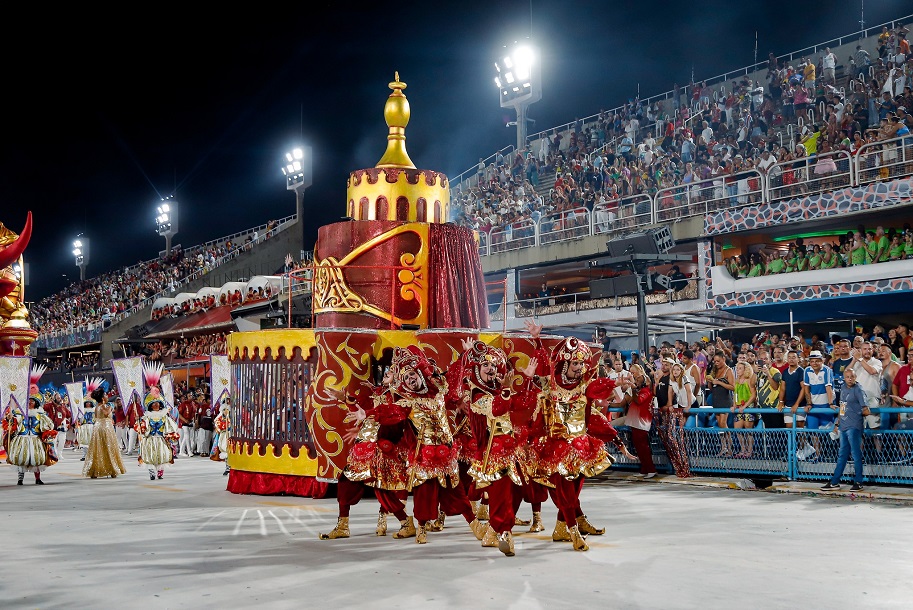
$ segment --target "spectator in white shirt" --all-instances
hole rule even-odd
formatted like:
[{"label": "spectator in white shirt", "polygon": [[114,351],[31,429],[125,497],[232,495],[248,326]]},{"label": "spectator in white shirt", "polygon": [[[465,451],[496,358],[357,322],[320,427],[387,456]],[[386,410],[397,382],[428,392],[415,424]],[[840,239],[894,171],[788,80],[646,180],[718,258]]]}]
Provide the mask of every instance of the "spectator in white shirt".
[{"label": "spectator in white shirt", "polygon": [[[846,367],[854,369],[858,384],[865,394],[866,404],[870,410],[879,406],[881,395],[881,383],[883,367],[882,362],[873,356],[873,346],[871,342],[863,341],[861,349],[854,348],[849,352],[853,362]],[[881,414],[871,413],[865,419],[864,425],[871,429],[879,429],[881,425]],[[876,435],[875,440],[876,451],[881,451],[881,438]]]},{"label": "spectator in white shirt", "polygon": [[824,82],[828,84],[835,84],[836,80],[835,78],[836,56],[828,46],[822,59],[823,74]]},{"label": "spectator in white shirt", "polygon": [[703,121],[702,126],[703,128],[701,134],[702,139],[703,137],[704,142],[708,143],[712,141],[714,132],[707,121]]}]

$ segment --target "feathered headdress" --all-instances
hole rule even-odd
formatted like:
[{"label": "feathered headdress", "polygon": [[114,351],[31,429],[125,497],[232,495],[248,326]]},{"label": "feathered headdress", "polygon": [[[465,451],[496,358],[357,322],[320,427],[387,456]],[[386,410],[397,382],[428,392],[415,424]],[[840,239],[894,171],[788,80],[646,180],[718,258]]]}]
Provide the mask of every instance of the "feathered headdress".
[{"label": "feathered headdress", "polygon": [[44,398],[38,386],[38,382],[46,370],[46,366],[42,364],[37,364],[33,363],[30,370],[29,377],[29,400],[35,400],[38,407],[44,404]]},{"label": "feathered headdress", "polygon": [[143,375],[149,388],[148,392],[144,398],[143,403],[144,408],[148,409],[153,403],[158,402],[164,407],[165,403],[158,385],[164,370],[164,365],[161,363],[143,361]]},{"label": "feathered headdress", "polygon": [[100,377],[95,377],[93,378],[86,378],[86,391],[83,402],[88,403],[97,404],[91,396],[94,391],[102,387],[104,379]]}]

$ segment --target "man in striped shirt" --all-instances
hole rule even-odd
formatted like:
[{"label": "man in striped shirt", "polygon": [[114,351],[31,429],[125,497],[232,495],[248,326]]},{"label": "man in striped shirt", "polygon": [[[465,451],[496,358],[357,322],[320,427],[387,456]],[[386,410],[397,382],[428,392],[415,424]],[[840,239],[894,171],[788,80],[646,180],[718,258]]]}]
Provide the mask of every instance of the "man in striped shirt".
[{"label": "man in striped shirt", "polygon": [[[807,413],[806,429],[832,428],[836,413],[832,414],[824,413],[808,413],[812,409],[819,409],[823,408],[832,409],[834,405],[834,375],[831,368],[823,364],[823,354],[818,350],[812,350],[809,355],[809,365],[805,370],[802,386],[806,399],[805,409]],[[816,453],[820,454],[820,442],[819,435],[815,434],[811,439]]]}]

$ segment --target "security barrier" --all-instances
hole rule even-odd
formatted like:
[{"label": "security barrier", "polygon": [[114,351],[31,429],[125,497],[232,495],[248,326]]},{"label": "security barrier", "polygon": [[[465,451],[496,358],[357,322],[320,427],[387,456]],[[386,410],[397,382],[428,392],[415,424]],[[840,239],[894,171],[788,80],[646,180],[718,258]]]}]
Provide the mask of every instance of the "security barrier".
[{"label": "security barrier", "polygon": [[[832,429],[768,428],[758,421],[752,429],[719,428],[715,426],[715,414],[732,412],[728,409],[700,408],[689,411],[689,419],[682,431],[685,440],[691,472],[728,476],[828,481],[834,472],[839,448],[839,437]],[[889,427],[896,414],[913,414],[913,408],[872,408],[872,414],[881,414],[882,428],[866,429],[863,435],[863,457],[865,481],[870,482],[913,485],[913,430],[896,430]],[[653,459],[658,470],[665,469],[669,474],[673,472],[662,443],[655,431],[655,421],[650,437]],[[615,468],[623,470],[638,470],[639,464],[626,458],[609,443],[608,448],[617,459]],[[842,481],[852,481],[854,472],[853,460],[849,458]],[[746,413],[783,415],[773,409],[744,409]],[[626,425],[617,429],[629,448],[633,446]],[[810,414],[835,416],[833,409],[813,408]],[[749,458],[734,456],[750,450]],[[724,450],[731,445],[731,451]]]}]

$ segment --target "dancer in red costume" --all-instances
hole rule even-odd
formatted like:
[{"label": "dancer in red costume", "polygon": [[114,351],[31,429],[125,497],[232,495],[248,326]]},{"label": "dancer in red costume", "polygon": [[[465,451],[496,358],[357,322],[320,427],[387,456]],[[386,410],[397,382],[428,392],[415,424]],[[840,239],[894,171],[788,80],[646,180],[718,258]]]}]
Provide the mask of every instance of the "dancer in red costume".
[{"label": "dancer in red costume", "polygon": [[[460,484],[469,499],[473,512],[480,521],[488,519],[487,512],[487,504],[483,504],[485,511],[484,517],[479,508],[479,501],[487,502],[484,498],[484,494],[475,486],[473,478],[469,473],[469,469],[478,448],[478,442],[474,436],[470,421],[468,409],[462,409],[452,404],[448,406],[448,411],[453,419],[454,438],[453,445],[457,452]],[[437,520],[429,526],[430,531],[442,531],[445,517],[444,513],[440,512]],[[452,365],[448,372],[447,379],[449,388],[459,387],[461,379],[451,380],[450,371],[456,368]]]},{"label": "dancer in red costume", "polygon": [[533,442],[538,459],[537,480],[548,487],[552,499],[559,511],[558,520],[552,537],[556,541],[571,541],[575,550],[588,551],[584,534],[602,535],[605,531],[590,524],[580,506],[579,499],[585,477],[596,476],[614,463],[614,458],[606,451],[605,444],[612,441],[622,454],[633,460],[638,459],[630,453],[604,415],[594,403],[609,399],[616,390],[614,381],[607,378],[590,378],[596,369],[592,365],[592,353],[587,344],[573,337],[563,340],[548,354],[539,339],[542,326],[529,324],[528,328],[537,345],[539,384],[541,392],[533,426],[544,430],[544,434]]},{"label": "dancer in red costume", "polygon": [[372,487],[380,505],[376,534],[383,537],[387,532],[386,514],[392,514],[400,521],[401,529],[392,536],[398,540],[416,536],[416,529],[412,517],[405,513],[408,477],[406,465],[408,450],[403,441],[403,431],[404,425],[403,421],[381,424],[375,416],[375,408],[386,401],[392,371],[388,371],[381,386],[372,389],[370,395],[348,396],[344,400],[350,411],[344,421],[357,423],[356,428],[347,432],[345,440],[354,442],[348,456],[345,470],[338,480],[337,493],[339,512],[336,526],[328,534],[320,534],[319,539],[324,540],[350,537],[349,520],[351,507],[357,504],[363,496],[367,487]]},{"label": "dancer in red costume", "polygon": [[476,519],[464,489],[460,484],[456,450],[453,446],[453,435],[450,416],[445,405],[447,383],[443,375],[418,347],[411,346],[407,349],[395,348],[392,365],[392,377],[390,389],[384,396],[384,402],[375,407],[375,415],[381,424],[392,424],[407,420],[412,424],[404,429],[404,440],[409,448],[407,489],[412,490],[416,532],[416,543],[427,544],[428,526],[433,523],[441,511],[448,515],[463,515],[476,537],[481,540],[485,527]]},{"label": "dancer in red costume", "polygon": [[473,437],[479,440],[468,471],[473,480],[475,489],[486,491],[489,501],[489,522],[482,539],[482,546],[497,546],[506,556],[514,556],[515,552],[511,530],[515,523],[515,512],[522,499],[522,487],[526,480],[518,459],[519,445],[513,431],[510,412],[514,410],[529,412],[535,403],[538,392],[533,389],[531,381],[538,365],[534,357],[522,372],[526,378],[515,392],[511,390],[511,379],[506,385],[507,357],[502,350],[468,338],[463,343],[464,354],[448,370],[448,403],[467,413]]},{"label": "dancer in red costume", "polygon": [[651,380],[640,365],[631,365],[631,372],[634,382],[632,399],[623,421],[629,427],[635,451],[641,463],[640,472],[646,478],[653,478],[656,474],[656,469],[652,457],[652,451],[650,447],[649,434],[653,417],[653,400],[654,396]]}]

